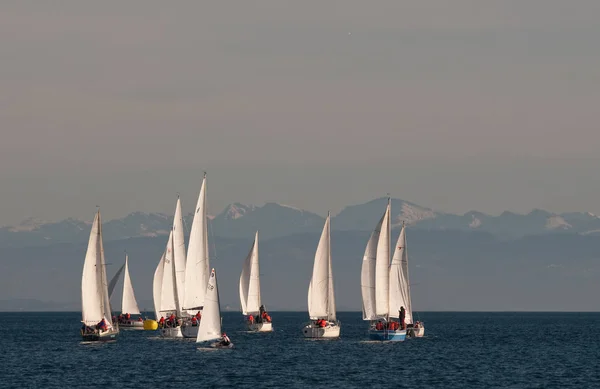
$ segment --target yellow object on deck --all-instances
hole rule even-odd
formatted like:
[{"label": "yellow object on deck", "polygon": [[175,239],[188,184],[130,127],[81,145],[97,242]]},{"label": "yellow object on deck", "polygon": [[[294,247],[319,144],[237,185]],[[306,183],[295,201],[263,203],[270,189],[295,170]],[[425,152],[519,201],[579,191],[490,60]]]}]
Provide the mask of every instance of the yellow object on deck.
[{"label": "yellow object on deck", "polygon": [[146,319],[145,321],[144,319],[143,326],[144,330],[156,330],[158,329],[158,325],[157,321],[150,319]]}]

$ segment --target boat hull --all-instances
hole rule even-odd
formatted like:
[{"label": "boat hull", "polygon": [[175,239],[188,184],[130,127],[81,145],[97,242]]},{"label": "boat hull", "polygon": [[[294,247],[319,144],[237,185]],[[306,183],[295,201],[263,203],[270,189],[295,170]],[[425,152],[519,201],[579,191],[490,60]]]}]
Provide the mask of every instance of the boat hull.
[{"label": "boat hull", "polygon": [[161,329],[161,336],[167,338],[183,338],[183,335],[181,330],[181,326],[177,326],[179,327],[166,327]]},{"label": "boat hull", "polygon": [[119,328],[129,330],[144,330],[144,322],[142,321],[129,321],[125,322],[120,322],[119,324]]},{"label": "boat hull", "polygon": [[215,342],[211,344],[210,347],[220,349],[230,349],[234,347],[234,344],[230,342],[228,345],[224,345],[219,342]]},{"label": "boat hull", "polygon": [[338,338],[340,334],[340,326],[336,324],[329,324],[324,327],[318,327],[311,323],[305,326],[302,331],[305,338]]},{"label": "boat hull", "polygon": [[272,323],[270,322],[256,323],[247,323],[247,327],[249,331],[258,332],[269,332],[273,331]]},{"label": "boat hull", "polygon": [[382,331],[374,330],[369,330],[369,339],[379,341],[392,341],[396,342],[405,340],[407,335],[407,330],[398,330],[394,331],[390,330],[380,330]]},{"label": "boat hull", "polygon": [[416,328],[412,327],[407,328],[407,337],[412,338],[416,338],[423,337],[424,335],[425,329],[423,325],[420,325],[420,326]]},{"label": "boat hull", "polygon": [[82,334],[82,340],[85,342],[95,342],[112,341],[116,340],[118,332],[119,331],[105,331],[107,332],[97,333]]},{"label": "boat hull", "polygon": [[199,327],[199,324],[194,326],[189,323],[184,323],[181,327],[182,336],[185,338],[197,338],[198,331]]}]

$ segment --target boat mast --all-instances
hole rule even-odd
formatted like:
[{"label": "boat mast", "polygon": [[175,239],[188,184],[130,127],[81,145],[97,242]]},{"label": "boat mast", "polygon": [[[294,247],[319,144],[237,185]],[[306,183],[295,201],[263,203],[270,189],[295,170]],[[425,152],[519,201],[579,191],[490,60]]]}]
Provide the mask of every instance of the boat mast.
[{"label": "boat mast", "polygon": [[[410,289],[409,275],[408,264],[408,255],[406,241],[406,235],[404,235],[404,239],[402,243],[404,251],[404,255],[406,259],[406,281],[407,299],[406,304],[407,302],[407,309],[410,314],[411,320],[412,321],[414,322],[412,310],[412,305]],[[404,220],[402,229],[404,230],[404,234],[406,234],[405,225]]]},{"label": "boat mast", "polygon": [[[392,233],[391,226],[391,198],[389,192],[388,195],[388,203],[387,207],[388,215],[388,227],[387,225],[388,231],[388,268],[389,266],[389,259],[391,258],[391,254],[389,252],[391,249],[391,237]],[[389,322],[389,302],[388,304],[388,311],[386,317],[386,322]],[[389,286],[389,276],[388,279],[388,302],[389,300],[389,295],[390,291]]]},{"label": "boat mast", "polygon": [[330,299],[331,294],[331,290],[333,286],[332,280],[331,267],[331,248],[330,241],[331,243],[330,228],[330,212],[328,211],[327,223],[328,223],[327,241],[328,249],[328,276],[327,311],[327,319],[328,321],[331,316],[331,312],[329,312],[330,304],[329,297]]}]

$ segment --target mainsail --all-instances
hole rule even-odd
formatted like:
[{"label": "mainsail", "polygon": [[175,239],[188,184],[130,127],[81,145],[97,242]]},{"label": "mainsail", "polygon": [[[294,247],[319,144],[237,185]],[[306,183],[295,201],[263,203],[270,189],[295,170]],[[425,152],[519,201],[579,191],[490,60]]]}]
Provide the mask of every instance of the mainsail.
[{"label": "mainsail", "polygon": [[175,275],[176,275],[173,251],[173,231],[169,236],[164,258],[163,280],[162,280],[160,312],[164,314],[168,312],[180,314],[180,310],[178,297],[176,280]]},{"label": "mainsail", "polygon": [[402,258],[404,251],[403,239],[404,237],[404,226],[401,232],[395,249],[390,268],[390,283],[389,306],[389,316],[395,318],[399,318],[399,311],[402,306],[406,309],[405,321],[408,324],[412,323],[408,321],[408,306],[406,298],[406,290],[407,284],[405,283],[402,268]]},{"label": "mainsail", "polygon": [[125,263],[124,284],[123,288],[122,305],[121,310],[123,313],[136,314],[140,314],[140,311],[137,302],[135,298],[134,292],[130,277],[128,263],[128,257],[126,254]]},{"label": "mainsail", "polygon": [[112,326],[112,318],[108,292],[102,236],[101,218],[99,210],[95,216],[92,226],[82,274],[82,321],[87,325],[94,325],[104,319],[109,326]]},{"label": "mainsail", "polygon": [[399,251],[399,256],[401,264],[401,269],[402,279],[401,288],[403,299],[405,303],[405,322],[408,324],[413,324],[413,318],[412,303],[411,299],[409,278],[408,269],[408,259],[405,227],[403,225],[398,241],[396,249]]},{"label": "mainsail", "polygon": [[258,314],[261,303],[259,267],[258,242],[258,230],[255,235],[255,240],[244,262],[242,271],[239,282],[239,292],[243,315],[254,315]]},{"label": "mainsail", "polygon": [[378,243],[380,236],[383,223],[387,213],[387,209],[370,237],[366,247],[363,259],[361,271],[361,283],[363,320],[373,320],[377,318],[376,311],[376,299],[375,295],[376,289],[376,263]]},{"label": "mainsail", "polygon": [[139,308],[136,301],[130,277],[129,273],[128,262],[128,257],[126,254],[125,262],[122,266],[116,273],[111,280],[108,286],[108,290],[109,298],[111,297],[119,277],[123,271],[125,271],[123,289],[122,301],[121,308],[121,312],[125,313],[136,314],[140,314]]},{"label": "mainsail", "polygon": [[389,277],[390,255],[390,204],[389,201],[383,217],[381,229],[377,246],[375,273],[375,310],[376,316],[383,317],[387,316],[389,312],[388,297],[389,299]]},{"label": "mainsail", "polygon": [[209,258],[207,224],[206,195],[206,173],[201,186],[190,234],[185,271],[185,290],[183,304],[183,308],[190,314],[194,314],[204,305],[204,297],[209,276]]},{"label": "mainsail", "polygon": [[220,305],[218,289],[215,270],[213,268],[208,283],[206,292],[202,318],[197,335],[197,342],[202,342],[217,339],[221,337],[221,326]]},{"label": "mainsail", "polygon": [[331,266],[330,235],[330,215],[328,214],[317,248],[314,259],[312,276],[309,284],[308,295],[308,303],[309,315],[312,320],[323,318],[334,321],[336,317],[335,308],[335,301],[333,287],[333,278]]},{"label": "mainsail", "polygon": [[185,289],[184,290],[185,279],[186,257],[186,253],[184,237],[183,218],[182,216],[181,203],[180,199],[178,198],[174,217],[172,233],[173,231],[173,248],[174,258],[175,280],[178,305],[178,316],[182,315],[181,314],[179,306],[183,301]]}]

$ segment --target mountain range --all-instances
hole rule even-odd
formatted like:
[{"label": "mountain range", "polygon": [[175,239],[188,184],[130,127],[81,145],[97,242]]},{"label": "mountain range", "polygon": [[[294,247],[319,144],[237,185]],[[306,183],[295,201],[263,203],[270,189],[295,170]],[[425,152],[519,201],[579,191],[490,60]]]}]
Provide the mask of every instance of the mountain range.
[{"label": "mountain range", "polygon": [[[474,231],[409,229],[407,235],[411,290],[415,310],[556,310],[587,311],[600,309],[596,296],[600,293],[600,239],[596,236],[562,233],[528,236],[510,240],[501,240],[486,232]],[[0,310],[80,310],[81,274],[87,243],[81,242],[22,248],[0,248],[0,301]],[[262,299],[269,310],[306,310],[306,299],[319,233],[310,232],[260,240],[259,249]],[[152,278],[166,243],[165,236],[107,240],[104,245],[107,261],[107,271],[109,279],[123,263],[125,249],[128,253],[131,279],[141,309],[152,310]],[[361,306],[360,271],[366,244],[371,231],[339,231],[332,231],[331,247],[337,309],[359,311]],[[238,284],[243,261],[251,247],[253,236],[242,238],[227,238],[217,237],[209,239],[210,263],[219,273],[219,291],[223,309],[239,309]],[[113,297],[113,308],[119,310],[123,282],[121,277]],[[395,243],[400,232],[396,230],[391,239]]]},{"label": "mountain range", "polygon": [[[600,217],[586,212],[578,212],[558,214],[536,209],[527,214],[519,214],[506,211],[497,217],[473,210],[462,215],[441,212],[399,199],[392,199],[392,227],[399,227],[403,222],[415,229],[430,230],[486,231],[501,239],[514,239],[529,235],[555,234],[560,233],[591,235],[600,235]],[[219,215],[209,217],[209,234],[226,238],[249,238],[259,229],[263,239],[270,239],[302,233],[316,233],[322,228],[324,217],[312,212],[276,203],[269,203],[259,206],[236,203],[228,205]],[[46,223],[30,218],[18,225],[0,228],[0,247],[22,247],[64,243],[79,243],[88,240],[90,222],[70,218],[58,222]],[[103,229],[105,241],[141,237],[154,237],[167,235],[172,226],[172,216],[161,213],[150,213],[134,212],[122,218],[104,222]],[[347,231],[370,231],[376,224],[384,210],[387,198],[378,198],[363,204],[348,206],[332,218],[332,230]],[[185,226],[188,232],[191,226],[192,214],[185,216]]]}]

